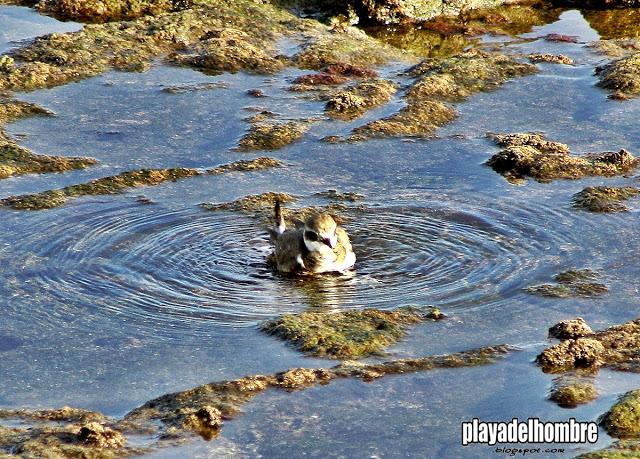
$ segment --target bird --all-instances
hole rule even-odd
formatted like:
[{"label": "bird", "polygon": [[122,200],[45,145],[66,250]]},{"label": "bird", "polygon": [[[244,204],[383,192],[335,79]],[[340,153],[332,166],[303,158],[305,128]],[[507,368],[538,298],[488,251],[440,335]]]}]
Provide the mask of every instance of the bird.
[{"label": "bird", "polygon": [[353,267],[357,260],[347,233],[344,229],[339,226],[331,216],[325,213],[317,213],[312,215],[299,227],[287,230],[282,212],[280,200],[276,200],[274,208],[275,220],[274,228],[270,229],[271,240],[275,248],[270,260],[280,272],[302,274],[315,273],[343,272]]}]

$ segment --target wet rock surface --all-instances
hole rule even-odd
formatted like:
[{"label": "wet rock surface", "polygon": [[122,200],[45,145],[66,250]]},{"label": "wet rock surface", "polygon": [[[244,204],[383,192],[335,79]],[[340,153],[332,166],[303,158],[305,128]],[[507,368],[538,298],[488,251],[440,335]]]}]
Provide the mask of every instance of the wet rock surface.
[{"label": "wet rock surface", "polygon": [[[576,368],[587,368],[596,371],[600,366],[619,371],[640,372],[640,320],[635,320],[621,325],[616,325],[601,331],[585,334],[586,328],[581,328],[580,338],[572,339],[566,339],[561,342],[546,349],[537,357],[537,362],[545,372],[562,372],[572,370]],[[549,329],[567,329],[567,322],[563,322]],[[583,323],[579,318],[572,323]]]},{"label": "wet rock surface", "polygon": [[52,112],[36,104],[0,98],[0,180],[13,176],[34,173],[41,173],[62,172],[77,169],[83,169],[95,164],[97,161],[91,158],[83,157],[72,157],[39,155],[19,145],[4,132],[4,124],[20,118],[31,116],[53,116]]},{"label": "wet rock surface", "polygon": [[514,134],[489,134],[490,138],[504,149],[491,157],[486,164],[508,180],[517,183],[526,178],[532,178],[540,182],[548,182],[555,179],[576,179],[589,176],[612,176],[624,174],[638,166],[638,159],[624,149],[617,152],[609,152],[577,156],[571,155],[568,145],[546,139],[539,133],[516,133]]},{"label": "wet rock surface", "polygon": [[[544,284],[527,287],[525,291],[530,294],[548,297],[560,298],[579,297],[595,297],[603,295],[608,292],[608,288],[604,283],[596,282],[599,278],[599,274],[589,269],[573,269],[560,273],[555,277],[556,284]],[[570,325],[575,325],[578,327],[582,324],[576,323]]]},{"label": "wet rock surface", "polygon": [[528,55],[529,61],[533,63],[551,63],[569,65],[573,65],[574,61],[570,57],[560,54],[536,53]]},{"label": "wet rock surface", "polygon": [[635,53],[630,56],[621,58],[610,63],[596,68],[596,74],[599,79],[598,86],[613,92],[609,97],[614,99],[625,100],[633,97],[637,97],[640,92],[640,53]]},{"label": "wet rock surface", "polygon": [[58,207],[66,203],[69,199],[84,196],[117,194],[122,193],[130,189],[145,186],[155,186],[168,181],[173,181],[207,174],[216,175],[235,171],[244,172],[260,170],[281,166],[280,162],[272,158],[266,157],[260,157],[252,160],[241,160],[204,171],[192,168],[146,169],[124,172],[116,176],[104,177],[85,183],[69,186],[56,190],[45,191],[40,193],[12,196],[0,200],[0,204],[19,210],[42,210]]},{"label": "wet rock surface", "polygon": [[382,105],[388,102],[397,90],[396,85],[388,80],[374,80],[361,82],[356,85],[333,94],[326,103],[326,111],[330,116],[341,119],[350,120],[360,117],[367,111],[371,109]]},{"label": "wet rock surface", "polygon": [[261,323],[260,329],[265,332],[289,342],[300,351],[314,356],[345,359],[381,354],[386,346],[394,343],[406,335],[408,326],[428,320],[440,320],[445,316],[436,308],[425,309],[410,307],[388,311],[373,309],[330,313],[322,312],[311,312],[287,315]]},{"label": "wet rock surface", "polygon": [[630,209],[624,202],[640,194],[640,189],[633,187],[612,187],[599,186],[595,187],[588,187],[573,196],[572,201],[575,208],[587,210],[591,212],[628,212]]}]

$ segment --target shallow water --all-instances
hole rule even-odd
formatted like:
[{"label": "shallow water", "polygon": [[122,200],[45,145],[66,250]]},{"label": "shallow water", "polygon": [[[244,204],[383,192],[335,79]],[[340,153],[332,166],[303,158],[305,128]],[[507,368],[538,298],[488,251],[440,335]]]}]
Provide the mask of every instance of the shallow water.
[{"label": "shallow water", "polygon": [[[512,52],[560,52],[576,59],[576,66],[542,65],[538,75],[512,81],[497,91],[477,95],[457,107],[460,119],[438,131],[439,139],[419,141],[384,140],[334,145],[317,141],[326,134],[340,134],[401,107],[400,99],[351,123],[324,119],[320,102],[302,101],[286,90],[288,80],[303,72],[295,71],[269,78],[227,74],[215,77],[158,64],[145,74],[113,73],[57,88],[18,95],[57,112],[54,118],[30,118],[11,124],[7,130],[35,151],[50,154],[89,155],[101,161],[97,167],[56,175],[26,176],[0,181],[1,196],[47,190],[140,167],[206,167],[260,155],[230,151],[247,127],[248,107],[260,106],[288,118],[319,117],[302,141],[271,154],[289,164],[284,169],[193,178],[116,196],[82,197],[58,209],[39,212],[1,211],[0,270],[0,407],[54,407],[66,404],[119,415],[155,396],[211,381],[282,370],[294,366],[327,366],[327,360],[306,358],[256,330],[258,321],[286,312],[332,308],[393,307],[408,304],[435,304],[451,317],[446,322],[416,326],[407,339],[390,349],[391,355],[403,357],[450,352],[505,342],[522,346],[522,351],[495,365],[388,378],[369,384],[347,380],[293,394],[266,392],[244,408],[244,414],[225,424],[219,439],[158,452],[155,457],[329,456],[334,457],[488,457],[490,447],[459,447],[460,422],[474,418],[507,420],[517,418],[594,420],[619,394],[638,383],[634,376],[602,371],[597,379],[602,396],[593,404],[573,410],[561,409],[545,399],[551,379],[530,363],[545,344],[547,327],[561,319],[581,316],[598,328],[637,317],[638,208],[621,215],[596,215],[571,209],[570,196],[587,185],[629,183],[629,178],[592,179],[514,186],[482,164],[497,148],[484,137],[486,132],[544,131],[549,138],[568,143],[574,152],[626,149],[640,152],[640,100],[616,103],[594,85],[593,67],[603,60],[582,45],[536,41],[507,47]],[[327,276],[311,282],[281,278],[264,268],[267,235],[256,221],[236,213],[207,211],[197,206],[204,201],[221,202],[273,189],[303,196],[303,205],[327,202],[313,194],[330,188],[363,193],[366,210],[350,210],[347,227],[359,259],[355,276]],[[553,274],[571,267],[588,267],[602,273],[612,292],[602,298],[558,300],[526,296],[523,287],[551,280]],[[0,50],[14,45],[8,41],[54,30],[72,30],[76,25],[58,23],[21,8],[0,7],[0,20],[11,25],[0,38]],[[578,11],[568,11],[555,23],[540,27],[525,38],[564,32],[589,42],[598,36]],[[161,91],[166,86],[226,81],[229,87],[176,94]],[[261,88],[268,97],[255,100],[244,93],[251,88]],[[571,449],[548,457],[570,457],[584,450]],[[610,442],[603,431],[594,449]],[[139,194],[153,201],[150,205],[137,201]]]}]

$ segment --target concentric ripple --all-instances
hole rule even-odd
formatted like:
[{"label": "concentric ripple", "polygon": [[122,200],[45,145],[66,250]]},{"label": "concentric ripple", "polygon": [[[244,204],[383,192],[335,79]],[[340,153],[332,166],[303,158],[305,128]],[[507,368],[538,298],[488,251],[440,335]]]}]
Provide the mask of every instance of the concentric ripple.
[{"label": "concentric ripple", "polygon": [[32,313],[35,320],[50,321],[81,317],[88,328],[106,314],[117,318],[140,333],[169,338],[188,334],[208,336],[284,313],[319,308],[395,307],[408,304],[433,304],[447,308],[501,308],[529,282],[532,271],[546,268],[559,257],[572,259],[581,248],[568,236],[576,232],[561,229],[562,221],[575,223],[575,214],[552,212],[543,207],[503,206],[499,211],[459,202],[432,202],[417,206],[389,206],[354,212],[348,227],[358,257],[357,270],[349,275],[328,275],[300,278],[283,277],[269,270],[264,263],[270,248],[266,234],[257,221],[235,213],[208,212],[197,209],[170,211],[157,206],[128,204],[91,213],[82,212],[52,227],[34,225],[18,242],[17,253],[32,252],[27,258],[17,261],[23,266],[15,287],[31,298],[50,299],[33,305],[44,310]]}]

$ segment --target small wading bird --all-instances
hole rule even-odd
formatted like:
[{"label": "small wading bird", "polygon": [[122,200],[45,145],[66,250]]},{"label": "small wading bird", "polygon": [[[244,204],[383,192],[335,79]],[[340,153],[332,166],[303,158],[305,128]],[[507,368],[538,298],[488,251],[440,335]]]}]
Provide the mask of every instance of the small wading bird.
[{"label": "small wading bird", "polygon": [[304,223],[303,227],[287,230],[281,208],[280,200],[276,200],[274,211],[275,215],[275,228],[269,230],[275,249],[270,259],[279,271],[287,273],[313,273],[342,272],[350,268],[355,264],[356,258],[346,231],[337,225],[333,218],[329,215],[321,213],[309,217]]}]

